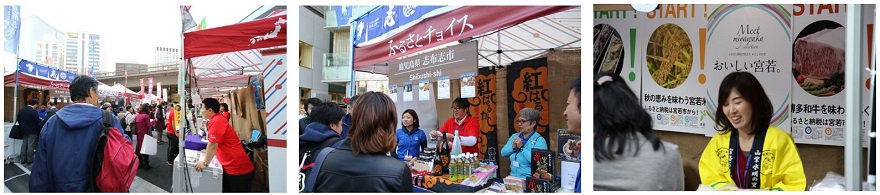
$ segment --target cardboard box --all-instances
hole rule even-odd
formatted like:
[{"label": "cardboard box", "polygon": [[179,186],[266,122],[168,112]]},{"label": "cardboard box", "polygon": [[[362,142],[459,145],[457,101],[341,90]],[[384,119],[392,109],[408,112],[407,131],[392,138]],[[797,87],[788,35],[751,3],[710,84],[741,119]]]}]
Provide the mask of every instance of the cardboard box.
[{"label": "cardboard box", "polygon": [[[175,158],[173,174],[172,192],[176,193],[191,192],[197,192],[201,193],[210,192],[222,193],[223,171],[222,167],[216,157],[216,155],[206,169],[201,172],[195,171],[195,163],[202,158],[204,152],[184,149],[184,153],[179,154],[185,156],[185,163],[179,163],[179,157]],[[185,182],[187,174],[189,177],[190,183]]]}]

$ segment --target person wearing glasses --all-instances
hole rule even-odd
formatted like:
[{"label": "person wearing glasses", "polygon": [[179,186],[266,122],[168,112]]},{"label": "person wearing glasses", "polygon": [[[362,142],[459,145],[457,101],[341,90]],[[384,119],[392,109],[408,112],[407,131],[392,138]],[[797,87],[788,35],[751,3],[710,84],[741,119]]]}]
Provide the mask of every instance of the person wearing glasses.
[{"label": "person wearing glasses", "polygon": [[510,175],[519,178],[528,178],[531,174],[531,153],[532,149],[546,149],[548,148],[546,140],[541,135],[535,131],[538,122],[541,118],[539,112],[532,108],[525,108],[520,111],[516,120],[516,124],[520,127],[520,132],[513,134],[508,140],[501,151],[501,155],[505,157],[509,157],[511,170]]},{"label": "person wearing glasses", "polygon": [[462,147],[462,153],[478,153],[479,149],[477,143],[477,138],[480,134],[479,125],[479,120],[471,116],[469,112],[470,104],[465,98],[456,98],[452,104],[453,117],[449,119],[442,125],[438,131],[434,131],[430,134],[436,138],[441,138],[443,133],[445,133],[450,146],[449,150],[451,151],[452,144],[454,137],[455,130],[458,130]]}]

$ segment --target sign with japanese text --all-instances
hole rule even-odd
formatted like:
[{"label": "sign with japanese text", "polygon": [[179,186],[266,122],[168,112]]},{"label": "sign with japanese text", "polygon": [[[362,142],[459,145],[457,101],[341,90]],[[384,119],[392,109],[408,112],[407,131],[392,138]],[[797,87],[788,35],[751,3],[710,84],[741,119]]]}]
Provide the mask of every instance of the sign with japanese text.
[{"label": "sign with japanese text", "polygon": [[[400,27],[419,20],[425,16],[430,12],[446,6],[418,6],[414,5],[396,6],[378,6],[374,10],[353,22],[355,31],[355,36],[354,43],[355,45],[372,40]],[[347,25],[349,19],[343,17],[352,17],[351,10],[354,8],[351,6],[333,6],[337,8],[337,24],[340,26]]]},{"label": "sign with japanese text", "polygon": [[643,51],[641,61],[642,65],[641,70],[641,93],[640,98],[642,105],[654,121],[653,128],[660,130],[702,134],[713,126],[709,125],[711,119],[704,116],[703,110],[707,102],[705,94],[706,85],[705,80],[703,59],[706,49],[703,35],[706,27],[706,18],[709,14],[707,5],[683,4],[666,4],[651,12],[642,13],[637,16],[640,20],[639,28],[635,35],[642,41],[638,41],[636,48]]},{"label": "sign with japanese text", "polygon": [[386,61],[408,55],[423,50],[451,42],[468,38],[491,31],[497,30],[501,28],[558,12],[573,8],[575,6],[466,6],[426,19],[384,40],[355,48],[354,61],[356,70],[370,65],[382,63]]},{"label": "sign with japanese text", "polygon": [[472,72],[476,72],[478,63],[477,46],[476,40],[465,43],[444,48],[407,58],[389,61],[389,73],[388,75],[390,83],[401,83],[405,81],[411,81],[416,82],[423,80],[437,81],[440,76],[447,76],[451,79],[460,78],[461,73]]},{"label": "sign with japanese text", "polygon": [[708,20],[706,67],[701,73],[706,75],[706,89],[703,93],[707,95],[707,103],[704,108],[705,118],[713,118],[706,123],[706,134],[712,136],[716,134],[714,120],[716,109],[720,103],[718,95],[721,82],[730,73],[740,71],[749,72],[757,78],[771,101],[773,110],[770,125],[788,131],[791,127],[791,118],[789,111],[792,101],[791,93],[792,73],[791,62],[792,50],[789,44],[795,39],[791,35],[791,5],[711,5],[710,10],[714,10]]},{"label": "sign with japanese text", "polygon": [[793,26],[792,30],[793,40],[790,44],[792,48],[792,77],[794,81],[791,88],[792,97],[791,114],[791,136],[800,143],[805,143],[831,145],[843,145],[844,141],[845,109],[845,94],[842,90],[846,87],[860,86],[854,83],[848,86],[844,83],[846,11],[846,4],[794,4],[792,12]]},{"label": "sign with japanese text", "polygon": [[67,71],[50,67],[46,65],[41,64],[23,59],[19,61],[18,68],[20,73],[27,74],[42,78],[47,78],[53,80],[68,81],[66,82],[72,83],[77,74],[72,72]]},{"label": "sign with japanese text", "polygon": [[875,49],[872,45],[875,39],[874,34],[875,10],[876,5],[872,4],[868,4],[866,5],[862,5],[862,24],[865,31],[862,32],[862,37],[860,43],[862,48],[862,52],[861,56],[863,69],[860,69],[862,74],[861,81],[865,81],[853,85],[862,89],[861,105],[858,111],[862,116],[862,120],[860,126],[862,130],[862,136],[863,146],[867,147],[870,142],[869,141],[867,133],[871,132],[871,124],[875,108],[872,105],[872,98],[874,98],[875,92],[873,84],[877,82],[871,78],[871,72],[864,68],[876,69],[876,67],[871,66],[875,56],[873,55]]}]

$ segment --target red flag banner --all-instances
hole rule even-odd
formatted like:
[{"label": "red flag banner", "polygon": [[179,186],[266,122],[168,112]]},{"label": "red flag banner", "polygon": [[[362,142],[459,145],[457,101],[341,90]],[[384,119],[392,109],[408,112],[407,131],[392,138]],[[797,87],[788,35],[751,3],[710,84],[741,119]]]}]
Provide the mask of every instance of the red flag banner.
[{"label": "red flag banner", "polygon": [[576,7],[577,6],[465,6],[460,8],[429,18],[384,40],[361,47],[355,48],[354,59],[355,69],[361,70],[373,65],[404,56],[426,49],[471,37],[548,15]]},{"label": "red flag banner", "polygon": [[281,16],[270,17],[258,20],[242,23],[203,30],[190,32],[184,34],[184,58],[191,58],[208,55],[224,53],[243,50],[263,48],[286,45],[287,21],[286,15],[279,15]]}]

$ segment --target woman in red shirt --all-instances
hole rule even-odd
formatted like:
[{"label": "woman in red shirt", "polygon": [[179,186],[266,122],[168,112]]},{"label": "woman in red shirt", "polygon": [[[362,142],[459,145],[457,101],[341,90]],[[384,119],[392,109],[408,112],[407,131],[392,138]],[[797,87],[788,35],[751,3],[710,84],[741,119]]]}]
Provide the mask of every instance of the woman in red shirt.
[{"label": "woman in red shirt", "polygon": [[438,138],[442,137],[442,133],[446,133],[449,144],[451,150],[455,130],[458,130],[461,138],[462,150],[463,153],[478,153],[479,149],[477,143],[477,138],[480,134],[479,125],[479,120],[471,116],[469,112],[470,103],[464,98],[456,98],[453,102],[452,107],[453,113],[453,117],[444,122],[438,131],[431,132],[433,137]]},{"label": "woman in red shirt", "polygon": [[168,110],[166,114],[167,118],[164,125],[166,126],[166,136],[169,141],[169,147],[168,147],[166,164],[173,165],[174,160],[179,153],[179,138],[177,134],[176,126],[174,126],[175,122],[175,115],[174,113],[175,109],[172,104],[172,108]]},{"label": "woman in red shirt", "polygon": [[207,147],[205,157],[195,165],[196,171],[202,171],[214,157],[215,151],[218,160],[222,166],[223,170],[223,192],[250,192],[250,188],[254,175],[254,169],[253,165],[242,147],[241,142],[235,131],[229,124],[225,117],[219,114],[220,108],[220,104],[218,100],[214,98],[207,98],[202,101],[204,106],[202,112],[203,116],[210,119],[207,126],[209,143]]}]

